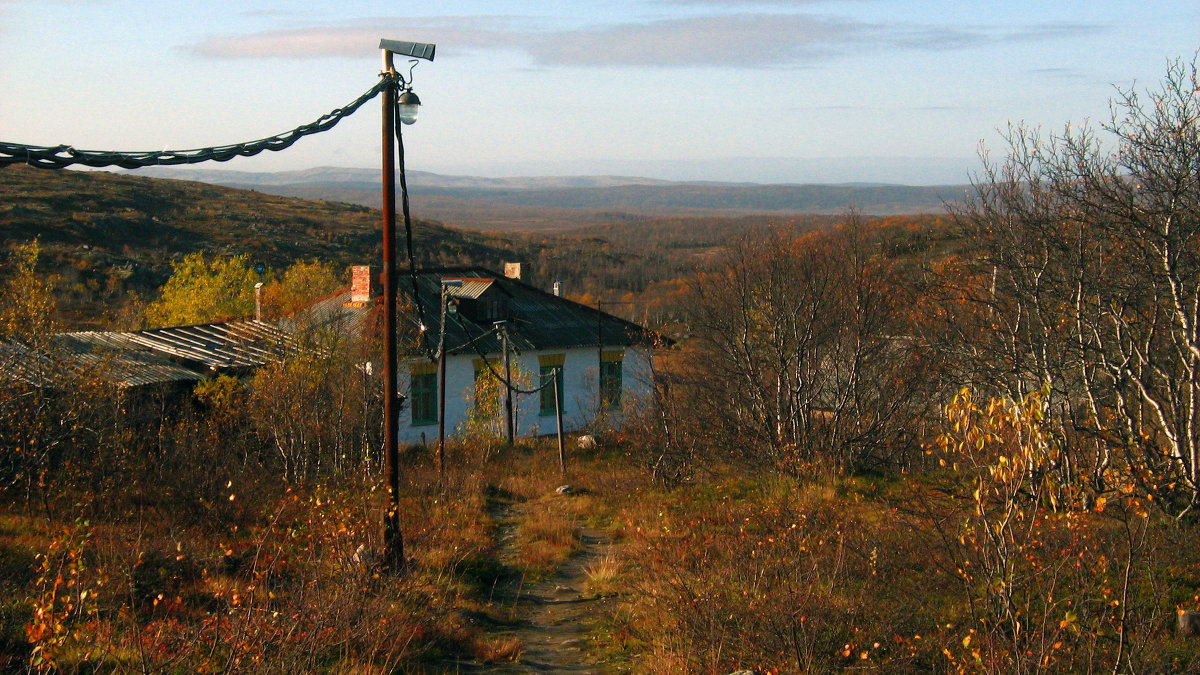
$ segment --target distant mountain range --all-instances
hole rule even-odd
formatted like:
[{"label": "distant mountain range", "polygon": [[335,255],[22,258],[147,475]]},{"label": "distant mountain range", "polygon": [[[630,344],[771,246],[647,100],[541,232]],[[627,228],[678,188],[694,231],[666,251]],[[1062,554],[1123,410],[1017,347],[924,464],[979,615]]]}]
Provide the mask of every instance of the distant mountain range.
[{"label": "distant mountain range", "polygon": [[[130,173],[152,177],[187,180],[230,186],[248,188],[314,185],[343,185],[364,188],[379,187],[381,172],[375,169],[320,167],[301,170],[274,172],[254,172],[176,167],[147,167]],[[467,176],[450,176],[420,171],[407,171],[410,189],[440,188],[459,189],[529,189],[604,188],[627,185],[672,185],[672,181],[622,176],[583,176],[494,178]]]},{"label": "distant mountain range", "polygon": [[[836,214],[854,210],[867,215],[920,214],[944,213],[947,204],[962,199],[968,186],[912,186],[870,183],[820,184],[771,184],[708,182],[680,182],[628,176],[585,176],[497,178],[454,176],[412,171],[407,174],[413,211],[421,217],[456,226],[480,230],[562,230],[611,222],[633,216],[715,216]],[[137,175],[203,182],[273,194],[378,207],[380,203],[380,171],[368,169],[322,167],[298,171],[263,173],[167,167],[153,167],[136,171]]]}]

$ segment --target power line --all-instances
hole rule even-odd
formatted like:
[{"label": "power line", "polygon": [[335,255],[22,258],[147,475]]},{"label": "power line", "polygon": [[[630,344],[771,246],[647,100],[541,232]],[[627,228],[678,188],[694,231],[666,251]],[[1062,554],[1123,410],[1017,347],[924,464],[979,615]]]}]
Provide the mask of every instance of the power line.
[{"label": "power line", "polygon": [[[467,342],[481,358],[483,365],[486,366],[491,375],[503,383],[510,392],[521,395],[529,395],[541,392],[552,384],[552,380],[548,380],[535,389],[523,389],[495,370],[488,355],[479,347],[478,341],[495,332],[500,332],[498,328],[494,328],[472,339]],[[461,318],[456,314],[451,315],[463,331],[469,333]],[[506,340],[504,350],[508,350]]]},{"label": "power line", "polygon": [[130,169],[161,165],[194,164],[209,161],[226,161],[241,156],[254,156],[265,150],[278,151],[286,149],[303,137],[329,130],[383,90],[393,77],[385,76],[381,81],[346,106],[335,109],[312,122],[282,133],[255,141],[205,148],[174,151],[138,151],[132,152],[80,150],[68,145],[48,146],[34,146],[0,141],[0,166],[24,164],[47,169],[60,169],[77,164],[93,167],[115,166]]},{"label": "power line", "polygon": [[[61,169],[77,164],[98,168],[110,166],[132,169],[163,165],[195,164],[210,161],[226,161],[241,156],[254,156],[265,150],[280,151],[288,148],[301,138],[331,129],[381,92],[393,81],[406,82],[401,75],[384,73],[381,80],[349,104],[333,110],[314,121],[283,133],[255,141],[204,148],[174,151],[107,151],[79,150],[69,145],[37,146],[0,141],[0,165],[25,164],[44,169]],[[420,326],[427,325],[424,308],[418,291],[412,226],[404,160],[404,150],[399,113],[393,105],[395,134],[397,142],[400,168],[399,174],[410,278]],[[432,353],[423,337],[422,346],[432,359]],[[521,392],[505,380],[505,384],[516,391]]]},{"label": "power line", "polygon": [[[428,326],[418,288],[413,240],[413,229],[411,220],[409,195],[406,178],[405,155],[403,140],[401,130],[403,126],[397,106],[393,106],[395,136],[398,150],[399,180],[401,191],[402,213],[405,227],[407,256],[409,265],[409,275],[412,289],[413,301],[417,309],[419,325],[423,327]],[[421,346],[432,359],[432,350],[427,344],[423,332],[421,340]]]}]

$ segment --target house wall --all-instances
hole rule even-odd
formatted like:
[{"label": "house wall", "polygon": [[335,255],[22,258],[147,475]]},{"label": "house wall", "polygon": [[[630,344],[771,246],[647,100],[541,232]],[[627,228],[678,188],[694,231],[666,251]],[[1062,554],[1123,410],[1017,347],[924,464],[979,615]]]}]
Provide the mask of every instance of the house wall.
[{"label": "house wall", "polygon": [[[540,356],[563,355],[563,427],[569,434],[585,428],[597,418],[599,354],[595,347],[528,352],[512,356],[513,379],[521,389],[532,390],[540,384]],[[453,355],[447,359],[446,382],[446,433],[448,438],[462,433],[475,400],[475,364],[480,360],[474,355]],[[651,352],[644,347],[606,347],[604,351],[623,351],[621,374],[622,393],[620,408],[604,412],[605,424],[618,426],[628,410],[632,410],[651,393]],[[437,419],[427,424],[413,424],[412,385],[410,364],[402,363],[399,369],[399,391],[409,398],[401,410],[399,429],[400,442],[407,444],[436,444],[438,435]],[[553,434],[557,431],[555,415],[540,415],[540,394],[514,394],[517,437]],[[504,387],[495,387],[500,404],[496,406],[497,416],[493,429],[503,434],[503,401]],[[412,361],[417,372],[431,370],[426,360]],[[496,357],[495,372],[504,373],[500,360]]]}]

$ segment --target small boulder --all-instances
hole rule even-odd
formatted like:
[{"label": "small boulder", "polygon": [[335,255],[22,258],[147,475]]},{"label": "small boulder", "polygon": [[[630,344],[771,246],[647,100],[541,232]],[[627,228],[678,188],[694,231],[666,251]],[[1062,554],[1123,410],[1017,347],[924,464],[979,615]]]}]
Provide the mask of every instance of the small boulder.
[{"label": "small boulder", "polygon": [[562,495],[570,495],[575,493],[575,486],[569,484],[559,486],[555,491],[559,494]]},{"label": "small boulder", "polygon": [[597,446],[597,441],[593,435],[584,435],[577,438],[577,445],[579,449],[588,450],[595,449]]},{"label": "small boulder", "polygon": [[1200,636],[1200,611],[1188,610],[1179,610],[1177,620],[1177,631],[1179,635],[1193,637]]},{"label": "small boulder", "polygon": [[365,567],[373,567],[377,561],[374,552],[368,548],[365,544],[360,544],[355,551],[350,557],[350,561],[353,565]]}]

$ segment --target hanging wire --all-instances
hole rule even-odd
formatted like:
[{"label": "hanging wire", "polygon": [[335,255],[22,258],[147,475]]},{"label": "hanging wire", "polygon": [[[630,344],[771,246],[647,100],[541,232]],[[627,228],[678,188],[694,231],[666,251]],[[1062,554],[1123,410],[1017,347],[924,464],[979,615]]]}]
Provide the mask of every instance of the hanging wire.
[{"label": "hanging wire", "polygon": [[[527,395],[538,393],[554,383],[552,378],[533,389],[523,389],[513,383],[507,378],[495,370],[489,357],[479,348],[478,341],[487,336],[499,330],[494,328],[467,342],[481,358],[483,365],[486,366],[492,376],[504,384],[507,389],[514,394]],[[458,315],[451,315],[464,331],[469,332]],[[562,365],[555,368],[561,369]]]},{"label": "hanging wire", "polygon": [[[400,118],[398,106],[391,105],[394,117],[393,122],[398,152],[398,172],[401,191],[401,200],[406,239],[407,254],[409,266],[409,275],[412,288],[413,301],[417,309],[419,324],[424,330],[428,325],[418,288],[413,240],[413,229],[411,220],[409,196],[407,185],[405,163],[405,153],[401,129],[403,125]],[[431,360],[435,360],[433,350],[428,344],[423,329],[421,341],[422,347]],[[402,87],[406,84],[402,77],[397,77]],[[439,328],[444,331],[444,325]]]},{"label": "hanging wire", "polygon": [[378,94],[394,79],[403,79],[395,75],[385,74],[381,81],[344,107],[335,109],[312,122],[274,136],[250,142],[196,149],[173,151],[140,151],[130,152],[79,150],[67,144],[50,147],[0,142],[0,166],[24,164],[47,169],[60,169],[77,164],[93,167],[115,166],[130,169],[161,165],[194,164],[209,161],[227,161],[235,157],[257,155],[265,150],[278,151],[286,149],[303,137],[329,130]]},{"label": "hanging wire", "polygon": [[[283,133],[256,141],[196,149],[173,151],[105,151],[79,150],[69,145],[37,146],[0,141],[0,166],[20,163],[44,169],[60,169],[77,164],[98,168],[109,166],[133,169],[149,166],[191,164],[213,161],[227,161],[239,156],[254,156],[265,150],[276,151],[284,150],[303,137],[329,130],[377,95],[391,82],[398,82],[402,89],[407,83],[403,76],[393,73],[384,73],[380,81],[349,104],[333,110],[314,121]],[[398,109],[393,105],[395,134],[397,141],[402,207],[406,236],[406,246],[413,299],[421,326],[427,326],[424,309],[418,287],[409,196],[406,177],[404,148]],[[552,379],[533,389],[522,389],[497,372],[477,343],[486,333],[468,342],[482,358],[491,375],[499,380],[513,393],[525,395],[537,393],[554,383]],[[431,358],[436,360],[423,335],[422,345]]]}]

